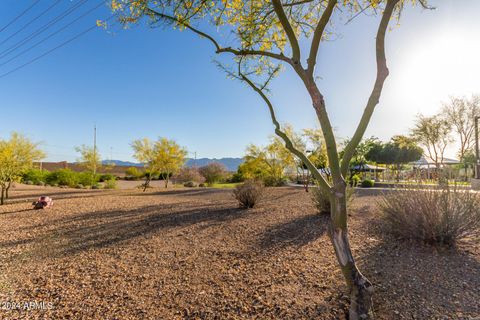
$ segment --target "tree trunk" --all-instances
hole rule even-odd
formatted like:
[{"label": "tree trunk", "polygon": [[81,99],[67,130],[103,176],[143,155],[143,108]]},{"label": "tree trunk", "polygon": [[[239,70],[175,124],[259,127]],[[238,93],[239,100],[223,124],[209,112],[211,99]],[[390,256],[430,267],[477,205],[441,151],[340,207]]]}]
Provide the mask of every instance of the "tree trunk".
[{"label": "tree trunk", "polygon": [[358,270],[350,248],[348,237],[346,201],[346,192],[345,183],[339,187],[336,187],[337,190],[331,195],[331,221],[329,231],[330,237],[336,253],[337,259],[350,291],[350,301],[349,320],[366,319],[373,319],[372,304],[373,286],[369,280]]},{"label": "tree trunk", "polygon": [[164,180],[165,188],[168,188],[169,178],[169,176],[168,173],[166,177],[164,177]]},{"label": "tree trunk", "polygon": [[147,177],[145,183],[144,182],[144,187],[143,192],[147,191],[146,190],[149,186],[149,185],[151,178],[149,177]]},{"label": "tree trunk", "polygon": [[0,201],[0,205],[3,205],[4,204],[5,188],[6,187],[2,186],[1,191]]},{"label": "tree trunk", "polygon": [[9,190],[11,186],[11,182],[10,181],[5,189],[5,199],[9,199]]}]

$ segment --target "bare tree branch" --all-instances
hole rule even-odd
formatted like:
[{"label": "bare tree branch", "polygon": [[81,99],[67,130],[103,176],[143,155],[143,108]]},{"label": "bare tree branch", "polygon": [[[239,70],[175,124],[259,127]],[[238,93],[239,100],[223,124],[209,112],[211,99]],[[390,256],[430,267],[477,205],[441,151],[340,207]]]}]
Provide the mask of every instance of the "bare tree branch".
[{"label": "bare tree branch", "polygon": [[280,21],[289,41],[292,48],[292,59],[294,64],[300,64],[300,60],[301,54],[299,45],[298,40],[285,12],[283,8],[282,4],[280,0],[271,0],[274,7],[275,12]]},{"label": "bare tree branch", "polygon": [[216,53],[224,53],[226,52],[231,53],[237,56],[242,56],[253,55],[264,56],[272,58],[289,63],[289,64],[293,64],[293,60],[289,58],[281,53],[275,53],[266,51],[256,50],[250,50],[234,49],[230,47],[221,47],[219,43],[213,37],[206,33],[192,26],[188,23],[166,14],[164,14],[147,7],[145,10],[154,15],[169,22],[176,23],[207,39],[212,42],[216,49]]},{"label": "bare tree branch", "polygon": [[376,80],[372,91],[359,124],[353,136],[345,148],[341,164],[341,171],[344,176],[346,176],[350,161],[365,132],[374,110],[379,101],[384,83],[389,73],[386,62],[385,47],[385,37],[388,26],[396,6],[399,0],[388,0],[377,32],[376,43],[376,50],[377,72]]},{"label": "bare tree branch", "polygon": [[330,190],[331,186],[306,155],[302,152],[296,148],[291,140],[285,132],[281,130],[280,124],[276,118],[275,110],[271,102],[262,90],[253,83],[249,78],[242,74],[239,67],[239,75],[254,91],[258,93],[267,105],[270,113],[271,119],[275,127],[275,132],[285,143],[286,148],[300,159],[307,167],[311,171],[313,176],[319,181],[320,186],[326,190]]},{"label": "bare tree branch", "polygon": [[330,19],[334,9],[337,3],[337,0],[329,0],[328,4],[319,21],[315,29],[310,50],[309,56],[307,61],[308,65],[307,72],[311,75],[313,75],[314,69],[316,64],[316,60],[320,43],[324,33],[324,31]]}]

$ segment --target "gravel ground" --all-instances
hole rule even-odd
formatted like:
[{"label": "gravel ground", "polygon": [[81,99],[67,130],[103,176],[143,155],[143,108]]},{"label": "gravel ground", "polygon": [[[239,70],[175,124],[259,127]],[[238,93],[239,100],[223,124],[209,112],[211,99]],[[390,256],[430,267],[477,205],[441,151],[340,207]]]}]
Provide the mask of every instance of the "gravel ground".
[{"label": "gravel ground", "polygon": [[[244,210],[238,208],[229,190],[205,189],[152,189],[144,193],[138,190],[80,190],[20,186],[13,191],[11,203],[0,208],[0,319],[335,319],[345,319],[348,299],[326,230],[328,219],[315,213],[307,194],[300,188],[283,188],[269,189],[263,202],[256,209]],[[463,245],[456,249],[445,249],[397,241],[382,232],[374,196],[360,196],[355,199],[350,216],[351,245],[361,269],[376,286],[375,306],[376,319],[473,319],[480,316],[480,251],[478,247]],[[47,193],[56,200],[53,208],[41,211],[30,211],[32,201],[39,195]]]}]

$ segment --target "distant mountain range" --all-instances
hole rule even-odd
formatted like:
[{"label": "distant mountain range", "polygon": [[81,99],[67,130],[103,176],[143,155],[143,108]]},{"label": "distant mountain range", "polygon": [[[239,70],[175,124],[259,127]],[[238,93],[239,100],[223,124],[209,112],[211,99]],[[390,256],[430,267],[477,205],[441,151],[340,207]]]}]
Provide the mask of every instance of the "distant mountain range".
[{"label": "distant mountain range", "polygon": [[[222,163],[226,167],[228,171],[236,171],[241,163],[243,163],[243,158],[222,158],[218,159],[214,158],[213,159],[209,158],[201,158],[197,159],[187,158],[186,163],[187,166],[191,167],[195,166],[199,167],[204,166],[210,163],[217,162]],[[144,165],[128,161],[116,160],[103,160],[103,164],[113,163],[117,166],[136,167],[141,167]]]}]

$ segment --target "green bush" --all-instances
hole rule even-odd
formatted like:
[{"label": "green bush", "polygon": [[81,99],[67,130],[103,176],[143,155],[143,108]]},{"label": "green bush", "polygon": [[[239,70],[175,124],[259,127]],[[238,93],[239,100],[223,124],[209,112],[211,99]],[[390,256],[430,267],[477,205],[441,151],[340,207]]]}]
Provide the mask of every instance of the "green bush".
[{"label": "green bush", "polygon": [[104,184],[104,188],[107,189],[116,189],[117,187],[117,182],[114,178],[112,179],[106,180]]},{"label": "green bush", "polygon": [[32,184],[38,185],[41,182],[45,183],[46,182],[46,178],[49,173],[48,171],[44,170],[35,169],[31,169],[29,170],[23,174],[22,178],[22,182],[26,183],[27,184],[28,180]]},{"label": "green bush", "polygon": [[46,177],[46,183],[50,184],[52,185],[57,184],[60,186],[64,186],[75,187],[79,182],[78,178],[78,174],[70,169],[59,169],[61,170],[54,171],[49,173]]},{"label": "green bush", "polygon": [[361,182],[361,187],[364,188],[369,188],[374,187],[374,182],[375,184],[374,180],[373,180],[366,179]]},{"label": "green bush", "polygon": [[402,238],[417,240],[432,244],[453,245],[462,239],[478,241],[480,237],[480,194],[463,190],[451,189],[447,187],[440,187],[435,189],[416,186],[413,188],[402,188],[384,194],[379,203],[380,207],[384,214],[384,219],[387,229],[394,234]]},{"label": "green bush", "polygon": [[144,175],[144,174],[142,171],[135,167],[129,167],[125,172],[127,181],[128,180],[137,180],[141,179]]},{"label": "green bush", "polygon": [[184,187],[197,187],[197,186],[196,182],[192,181],[189,181],[184,183]]},{"label": "green bush", "polygon": [[275,187],[284,186],[286,183],[287,182],[285,178],[284,177],[280,178],[275,177],[271,176],[266,176],[261,179],[266,187]]},{"label": "green bush", "polygon": [[355,174],[351,176],[349,180],[349,185],[352,187],[356,187],[360,183],[361,179],[360,175],[356,174]]},{"label": "green bush", "polygon": [[[314,204],[317,209],[318,213],[323,214],[330,214],[331,210],[330,201],[328,194],[329,193],[319,186],[309,189],[311,190],[312,200]],[[346,195],[347,209],[349,205],[350,205],[354,198],[354,189],[351,187],[346,187]]]},{"label": "green bush", "polygon": [[98,179],[98,177],[96,177],[90,172],[82,172],[80,173],[74,173],[77,175],[77,179],[78,183],[83,185],[84,186],[92,186],[97,183]]},{"label": "green bush", "polygon": [[109,180],[114,180],[117,178],[112,174],[102,174],[97,178],[98,182],[105,182]]}]

